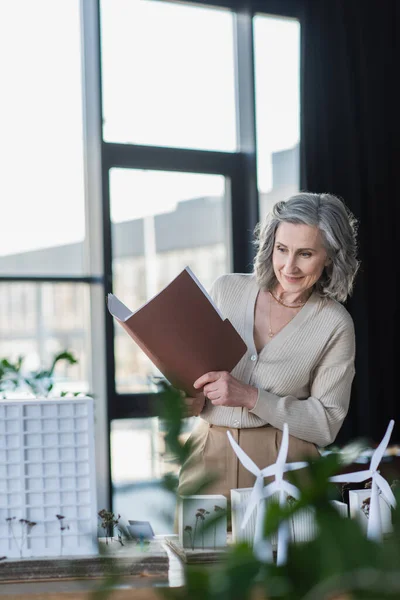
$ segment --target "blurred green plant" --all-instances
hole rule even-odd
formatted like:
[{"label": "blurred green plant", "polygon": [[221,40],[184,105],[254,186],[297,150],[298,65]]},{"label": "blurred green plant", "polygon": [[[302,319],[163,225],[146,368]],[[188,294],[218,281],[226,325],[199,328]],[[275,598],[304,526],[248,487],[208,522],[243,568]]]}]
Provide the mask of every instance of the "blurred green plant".
[{"label": "blurred green plant", "polygon": [[[191,453],[191,442],[190,438],[185,440],[185,432],[184,421],[187,417],[187,408],[182,392],[172,387],[163,380],[156,381],[159,392],[155,397],[156,399],[154,403],[153,410],[154,415],[159,417],[162,422],[162,427],[165,432],[164,440],[166,448],[166,452],[163,458],[180,467],[189,457]],[[193,482],[191,489],[186,491],[187,495],[194,495],[204,493],[204,490],[216,480],[215,474],[211,473],[207,473],[207,475]],[[177,494],[179,479],[175,474],[167,473],[163,478],[162,484],[164,488],[173,493]]]},{"label": "blurred green plant", "polygon": [[[15,391],[29,392],[37,396],[48,396],[53,388],[55,377],[54,372],[57,364],[64,361],[69,365],[77,364],[78,361],[72,352],[64,350],[53,358],[50,368],[46,369],[39,368],[33,371],[28,371],[24,370],[24,357],[21,356],[14,362],[6,358],[0,359],[0,392]],[[65,396],[68,392],[62,392],[61,395]],[[80,393],[73,393],[74,397]]]},{"label": "blurred green plant", "polygon": [[[264,535],[269,536],[276,532],[283,519],[291,519],[296,512],[308,507],[313,509],[318,527],[318,533],[315,539],[308,543],[289,544],[287,564],[281,566],[258,561],[248,543],[233,545],[227,549],[225,558],[221,563],[211,566],[185,565],[185,588],[164,588],[160,590],[166,599],[215,600],[277,599],[284,600],[369,600],[400,599],[400,492],[398,488],[394,489],[398,506],[393,512],[393,532],[380,543],[368,539],[357,520],[342,517],[332,504],[332,500],[341,500],[341,487],[330,482],[329,478],[339,472],[356,458],[366,446],[365,440],[360,440],[308,462],[307,473],[294,471],[288,474],[288,479],[300,489],[300,499],[296,502],[289,502],[281,508],[276,502],[271,504],[266,514],[264,525]],[[190,453],[190,440],[184,444],[180,441],[181,422],[185,414],[184,403],[180,393],[165,385],[161,398],[162,406],[159,411],[166,423],[166,443],[181,465]],[[207,481],[198,481],[195,493],[207,485]]]}]

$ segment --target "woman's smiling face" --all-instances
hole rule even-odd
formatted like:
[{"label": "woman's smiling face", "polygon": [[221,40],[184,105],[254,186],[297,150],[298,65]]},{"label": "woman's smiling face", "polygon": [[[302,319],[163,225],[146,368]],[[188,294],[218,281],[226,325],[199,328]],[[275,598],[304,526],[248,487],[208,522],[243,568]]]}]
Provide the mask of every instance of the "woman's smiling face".
[{"label": "woman's smiling face", "polygon": [[324,268],[329,262],[323,243],[322,236],[318,228],[303,224],[296,224],[284,222],[277,227],[272,260],[274,271],[279,284],[280,291],[298,295],[308,290],[319,280]]}]

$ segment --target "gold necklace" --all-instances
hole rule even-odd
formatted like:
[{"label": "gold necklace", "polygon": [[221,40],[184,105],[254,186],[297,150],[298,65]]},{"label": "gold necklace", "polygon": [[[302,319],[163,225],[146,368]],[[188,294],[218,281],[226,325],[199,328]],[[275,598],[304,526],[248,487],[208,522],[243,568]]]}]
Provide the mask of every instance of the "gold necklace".
[{"label": "gold necklace", "polygon": [[[271,324],[272,322],[271,314],[272,312],[272,301],[270,301],[269,304],[269,317],[268,332],[268,336],[270,339],[273,338],[275,334],[272,330]],[[303,307],[305,303],[295,306],[290,306],[286,305],[281,302],[273,295],[271,291],[269,291],[272,297],[280,303],[290,308],[298,308]],[[284,327],[290,323],[296,315],[293,315],[289,320]]]},{"label": "gold necklace", "polygon": [[300,308],[302,307],[307,303],[305,302],[298,304],[294,304],[290,305],[283,302],[282,300],[275,296],[271,290],[268,291],[275,300],[276,301],[283,306],[289,308]]},{"label": "gold necklace", "polygon": [[275,335],[274,334],[271,327],[271,313],[272,301],[270,301],[269,304],[269,322],[268,327],[269,331],[268,334],[269,338],[271,338]]}]

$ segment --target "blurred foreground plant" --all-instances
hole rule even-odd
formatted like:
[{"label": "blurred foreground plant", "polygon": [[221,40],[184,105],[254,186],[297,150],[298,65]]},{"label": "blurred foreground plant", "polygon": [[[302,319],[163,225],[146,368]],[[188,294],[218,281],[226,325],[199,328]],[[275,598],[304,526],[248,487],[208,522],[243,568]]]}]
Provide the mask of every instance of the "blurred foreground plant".
[{"label": "blurred foreground plant", "polygon": [[[361,452],[365,447],[365,441],[356,441],[342,449],[332,452],[313,460],[309,460],[307,470],[289,473],[288,477],[301,491],[299,500],[281,507],[276,503],[271,504],[266,514],[263,535],[268,536],[276,532],[282,519],[291,519],[296,512],[310,507],[314,512],[318,529],[317,537],[308,543],[289,544],[287,564],[280,566],[259,562],[248,544],[237,544],[227,549],[225,559],[219,564],[211,566],[186,565],[185,570],[186,585],[182,588],[165,588],[160,591],[167,599],[214,600],[278,599],[285,600],[334,600],[367,599],[371,600],[400,599],[400,492],[396,488],[397,507],[393,514],[393,532],[380,543],[369,540],[357,521],[342,517],[332,504],[332,500],[341,499],[341,488],[330,482],[329,478],[337,473],[357,455],[356,448]],[[163,412],[167,425],[166,441],[170,449],[174,449],[176,458],[181,464],[190,454],[190,440],[183,446],[179,440],[182,419],[185,413],[183,401],[179,393],[165,386]],[[208,483],[198,481],[197,489],[202,489]]]},{"label": "blurred foreground plant", "polygon": [[[187,408],[182,393],[162,380],[157,382],[159,393],[156,398],[154,409],[155,414],[161,419],[165,433],[165,438],[166,454],[163,458],[168,458],[169,462],[175,463],[177,466],[181,466],[189,457],[191,453],[191,442],[190,437],[184,442],[184,421],[187,417]],[[207,473],[207,475],[193,482],[193,487],[186,494],[193,495],[204,493],[207,487],[217,479],[213,473]],[[179,480],[177,476],[167,473],[163,479],[163,485],[165,489],[176,494]]]},{"label": "blurred foreground plant", "polygon": [[[394,532],[381,543],[372,542],[367,537],[356,520],[342,518],[330,503],[339,493],[338,488],[328,481],[329,477],[337,472],[341,463],[339,455],[331,455],[309,462],[307,479],[294,472],[289,477],[302,491],[299,501],[280,508],[277,503],[271,505],[266,515],[264,533],[267,537],[276,531],[282,519],[289,519],[298,511],[307,507],[313,507],[318,527],[318,536],[311,542],[289,545],[287,564],[279,567],[275,564],[261,563],[256,559],[250,546],[245,544],[236,545],[227,550],[226,558],[222,564],[211,567],[186,567],[186,588],[165,590],[165,596],[170,599],[217,600],[267,599],[298,600],[400,599],[400,512],[398,507],[393,513]],[[400,496],[398,492],[396,501],[400,502]]]},{"label": "blurred foreground plant", "polygon": [[[266,514],[264,525],[264,535],[269,536],[277,531],[279,525],[283,519],[290,519],[296,512],[310,507],[314,512],[319,531],[315,539],[309,542],[289,545],[287,562],[282,566],[257,560],[250,545],[243,543],[228,547],[223,560],[216,565],[185,565],[185,586],[180,588],[158,588],[160,596],[170,600],[345,600],[400,600],[400,489],[394,489],[397,500],[397,508],[393,512],[393,532],[380,543],[369,540],[358,522],[349,518],[342,518],[330,501],[341,498],[341,488],[328,481],[330,477],[338,473],[354,454],[354,442],[351,447],[329,453],[319,458],[308,461],[308,469],[291,473],[287,476],[300,490],[300,499],[281,507],[276,503],[271,503]],[[180,392],[163,383],[157,400],[155,413],[163,420],[165,428],[165,440],[169,457],[181,466],[190,454],[190,439],[184,444],[182,437],[183,423],[186,413],[185,404]],[[110,579],[96,591],[104,599],[121,580],[110,572]],[[165,488],[176,494],[178,478],[169,474],[164,479]],[[190,493],[195,494],[203,491],[214,478],[210,473],[210,480],[197,481]],[[136,595],[132,589],[132,599]]]}]

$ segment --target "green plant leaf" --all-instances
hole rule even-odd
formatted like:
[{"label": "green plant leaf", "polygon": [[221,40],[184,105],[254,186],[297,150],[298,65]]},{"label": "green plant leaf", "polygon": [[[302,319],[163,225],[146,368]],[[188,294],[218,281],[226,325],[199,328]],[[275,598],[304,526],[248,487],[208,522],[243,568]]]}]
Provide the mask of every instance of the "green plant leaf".
[{"label": "green plant leaf", "polygon": [[65,350],[54,357],[53,361],[48,373],[48,376],[52,376],[54,372],[54,369],[58,362],[62,361],[63,360],[67,361],[69,365],[77,364],[78,361],[72,352]]}]

